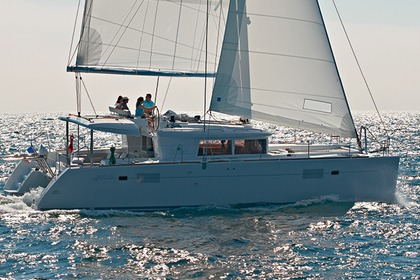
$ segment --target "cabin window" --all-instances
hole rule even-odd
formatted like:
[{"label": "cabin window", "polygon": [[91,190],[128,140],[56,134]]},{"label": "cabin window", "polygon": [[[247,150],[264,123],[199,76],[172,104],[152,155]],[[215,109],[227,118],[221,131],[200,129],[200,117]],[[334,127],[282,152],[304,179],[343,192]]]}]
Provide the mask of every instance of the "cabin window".
[{"label": "cabin window", "polygon": [[261,145],[261,154],[266,154],[267,152],[267,140],[265,139],[260,139],[258,140],[260,147]]},{"label": "cabin window", "polygon": [[[232,154],[232,140],[201,140],[199,145],[198,156],[202,156],[207,149],[207,156],[230,155]],[[267,139],[237,139],[233,141],[234,150],[234,154],[265,154],[267,150],[266,147]]]},{"label": "cabin window", "polygon": [[265,153],[266,151],[266,145],[265,147],[266,140],[264,139],[252,139],[242,140],[239,139],[235,140],[235,154],[258,154]]},{"label": "cabin window", "polygon": [[225,140],[221,139],[223,140],[201,140],[199,144],[198,156],[201,156],[205,154],[209,156],[224,155],[230,155],[231,153],[231,141],[229,140]]}]

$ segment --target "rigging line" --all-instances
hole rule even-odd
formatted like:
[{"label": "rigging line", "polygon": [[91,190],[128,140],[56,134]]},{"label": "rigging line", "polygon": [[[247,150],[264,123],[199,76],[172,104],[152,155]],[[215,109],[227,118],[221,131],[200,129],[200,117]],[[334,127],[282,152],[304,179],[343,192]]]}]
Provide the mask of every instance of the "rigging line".
[{"label": "rigging line", "polygon": [[385,131],[385,133],[388,137],[388,132],[387,132],[385,124],[379,111],[376,103],[373,96],[366,78],[363,72],[360,64],[352,44],[351,43],[346,29],[343,22],[340,14],[336,5],[335,0],[332,0],[334,6],[344,32],[352,52],[354,58],[358,67],[360,73],[363,79],[371,98],[382,125]]},{"label": "rigging line", "polygon": [[[163,41],[171,43],[175,43],[176,41],[169,38],[168,38],[139,29],[132,26],[124,25],[117,22],[112,21],[103,19],[93,16],[91,16],[92,19],[96,19],[96,20],[126,28],[126,29],[147,35],[153,36]],[[178,45],[194,50],[201,50],[198,48],[194,48],[194,47],[184,43],[178,41]],[[105,44],[102,44],[108,46],[106,47],[115,46],[111,44],[113,42]],[[131,47],[126,47],[124,48],[129,49],[138,50]],[[209,54],[213,54],[215,53],[209,52]]]},{"label": "rigging line", "polygon": [[[209,18],[211,10],[209,8],[206,14],[206,21],[204,26],[203,27],[203,32],[201,32],[202,36],[199,41],[197,48],[198,52],[197,53],[197,58],[193,60],[197,62],[196,68],[197,73],[198,72],[200,68],[200,63],[202,62],[203,46],[203,45],[207,44],[207,38],[209,31]],[[217,49],[214,50],[214,53],[209,51],[208,46],[205,46],[206,50],[204,52],[206,56],[208,56],[208,54],[214,55],[217,59]],[[209,63],[208,60],[205,59],[205,63]],[[196,24],[196,29],[198,26],[198,24]],[[214,69],[216,66],[215,64]],[[195,43],[195,38],[194,41]]]},{"label": "rigging line", "polygon": [[76,104],[78,115],[79,117],[81,113],[81,97],[80,82],[81,76],[80,72],[76,72],[75,74],[76,84]]},{"label": "rigging line", "polygon": [[96,111],[90,96],[88,92],[87,87],[86,87],[83,79],[82,78],[81,76],[80,79],[81,80],[86,93],[91,105],[93,110],[95,114],[95,116],[99,116],[98,115]]},{"label": "rigging line", "polygon": [[206,25],[204,25],[203,28],[204,29],[201,33],[203,37],[201,37],[198,44],[199,44],[198,50],[199,50],[196,57],[198,57],[194,60],[197,62],[196,68],[197,73],[198,72],[200,68],[200,62],[202,61],[203,45],[205,45],[205,40],[206,42],[205,36],[206,36],[205,32],[206,28]]},{"label": "rigging line", "polygon": [[74,57],[75,53],[74,51],[72,56],[72,53],[71,55],[72,49],[72,48],[74,40],[76,26],[78,18],[80,5],[81,4],[81,0],[79,0],[79,2],[77,8],[76,16],[73,28],[73,31],[71,40],[70,51],[69,49],[68,65],[69,65],[72,58]]},{"label": "rigging line", "polygon": [[[141,3],[137,9],[132,16],[128,23],[124,25],[124,24],[129,17],[130,14],[133,10],[138,1],[136,0],[131,7],[129,11],[124,19],[121,24],[116,23],[118,24],[116,25],[120,25],[119,29],[116,31],[114,36],[110,42],[107,47],[103,52],[103,54],[107,52],[109,47],[114,46],[108,55],[108,56],[102,65],[102,66],[106,66],[105,65],[110,58],[114,51],[118,45],[118,44],[124,35],[128,28],[130,24],[142,6],[144,2],[144,0]],[[112,45],[112,43],[117,36],[120,31],[123,27],[125,27],[117,41],[114,45]]]},{"label": "rigging line", "polygon": [[[138,52],[137,65],[137,69],[139,66],[140,59],[141,47],[143,39],[144,32],[141,32],[140,40],[139,45]],[[144,31],[144,29],[147,17],[146,15],[147,15],[149,4],[150,1],[148,1],[146,6],[144,19],[143,20],[142,31]]]},{"label": "rigging line", "polygon": [[[380,141],[379,140],[373,133],[369,128],[369,127],[364,126],[366,130],[370,135],[376,143],[380,144]],[[362,127],[361,128],[362,130]]]},{"label": "rigging line", "polygon": [[[248,13],[247,11],[246,15],[250,16],[268,18],[275,19],[280,20],[280,19],[288,21],[296,21],[304,23],[314,24],[316,25],[320,25],[320,23],[316,21],[299,18],[295,17],[296,18],[291,17],[287,17],[281,16],[271,15],[255,13]],[[242,14],[239,12],[233,12],[236,14]]]},{"label": "rigging line", "polygon": [[171,82],[173,77],[171,76],[168,83],[164,98],[161,106],[161,110],[163,111],[164,105],[166,101],[166,98],[168,94]]},{"label": "rigging line", "polygon": [[[172,57],[174,56],[168,53],[153,51],[149,51],[143,50],[143,52],[152,54],[157,54],[160,56],[168,57]],[[200,61],[187,58],[186,56],[177,55],[176,58],[180,59],[181,60],[186,60],[199,63]],[[119,46],[119,49],[122,50],[133,50],[137,51],[139,49],[131,47],[127,47]],[[122,65],[116,64],[109,64],[106,66],[123,67],[124,69],[123,63]],[[168,68],[164,68],[168,70],[172,70],[174,69]],[[154,69],[153,67],[149,67],[150,69]],[[209,52],[209,54],[213,55],[214,54]],[[200,69],[197,69],[197,73],[198,71]],[[104,43],[103,45],[105,45]],[[180,43],[179,45],[181,45]]]},{"label": "rigging line", "polygon": [[155,106],[157,103],[158,90],[159,84],[160,76],[158,74],[157,79],[157,80],[155,92]]},{"label": "rigging line", "polygon": [[207,0],[206,14],[205,39],[205,65],[204,70],[205,74],[204,81],[204,106],[203,110],[204,116],[203,115],[204,123],[203,128],[205,132],[206,130],[206,117],[207,97],[207,81],[208,79],[207,74],[208,68],[207,70],[208,52],[207,54],[208,48],[208,33],[209,13],[209,0]]},{"label": "rigging line", "polygon": [[[237,44],[237,52],[239,63],[239,78],[238,76],[240,85],[244,85],[244,79],[246,83],[246,79],[245,75],[247,75],[247,70],[249,73],[249,56],[248,57],[248,62],[245,62],[243,66],[242,63],[242,56],[244,56],[244,60],[246,60],[247,56],[247,54],[242,54],[243,49],[247,48],[249,50],[248,35],[246,38],[247,42],[246,43],[242,42],[245,41],[241,35],[241,29],[242,31],[244,27],[245,29],[245,34],[249,33],[248,32],[248,27],[245,25],[248,24],[244,22],[247,15],[246,4],[246,2],[244,2],[243,11],[243,13],[237,13],[236,16],[236,33],[238,37]],[[242,96],[247,93],[243,91],[243,88],[240,88],[240,93]],[[239,4],[237,4],[236,9],[237,11],[239,8]],[[248,69],[242,69],[244,68],[248,68]],[[242,117],[246,118],[245,116]],[[247,63],[248,65],[245,64]],[[251,94],[250,92],[249,95]]]},{"label": "rigging line", "polygon": [[[84,35],[86,24],[87,19],[87,15],[90,15],[91,18],[92,6],[93,2],[90,2],[90,4],[88,8],[88,3],[86,0],[85,4],[83,16],[82,21],[82,26],[80,34],[80,37],[76,47],[75,48],[72,57],[74,57],[77,51],[80,47],[82,42],[82,38]],[[76,58],[76,65],[77,63],[77,56]],[[90,21],[89,22],[90,24]]]},{"label": "rigging line", "polygon": [[[207,38],[205,36],[209,35],[208,34],[208,21],[210,11],[207,8],[206,17],[206,21],[203,27],[203,29],[200,33],[202,37],[197,41],[198,43],[196,49],[197,47],[197,52],[196,57],[198,57],[193,60],[197,62],[196,67],[196,71],[199,71],[201,59],[202,59],[203,50],[203,46],[205,43]],[[197,27],[199,27],[198,23],[198,19],[199,13],[197,17],[195,33],[197,33]],[[209,52],[208,47],[206,51],[206,56]],[[217,56],[217,52],[213,53],[210,54]],[[201,10],[197,12],[201,13]],[[195,41],[195,35],[194,37],[194,43]]]},{"label": "rigging line", "polygon": [[[203,114],[204,112],[203,119],[203,129],[206,136],[205,137],[205,149],[203,149],[203,168],[204,170],[205,166],[204,164],[208,161],[207,160],[208,141],[210,130],[209,128],[206,132],[206,119],[207,111],[206,113],[207,101],[207,79],[208,81],[207,72],[207,67],[208,53],[207,55],[208,47],[208,34],[209,12],[209,0],[207,0],[206,3],[206,9],[205,40],[205,65],[204,89],[204,103]],[[210,121],[209,124],[210,126]]]},{"label": "rigging line", "polygon": [[[220,4],[219,10],[220,8],[219,14],[219,18],[217,28],[216,48],[215,53],[215,58],[213,72],[216,73],[216,70],[218,58],[218,51],[219,47],[220,33],[221,19],[223,12],[222,5]],[[215,80],[214,78],[213,83],[214,85]]]},{"label": "rigging line", "polygon": [[[105,65],[111,56],[127,30],[129,26],[137,14],[139,10],[142,6],[145,0],[142,0],[142,1],[136,10],[133,14],[131,18],[128,23],[124,26],[124,23],[128,18],[130,14],[133,10],[138,1],[139,0],[136,0],[133,4],[130,10],[120,26],[120,27],[111,41],[109,45],[110,47],[111,45],[111,44],[117,36],[118,32],[122,29],[123,25],[125,28],[119,38],[110,52],[107,58],[103,64],[101,65],[103,66]],[[108,48],[104,51],[104,53],[106,52]]]},{"label": "rigging line", "polygon": [[173,61],[172,65],[172,69],[174,69],[175,63],[176,54],[178,42],[179,30],[181,18],[182,6],[182,0],[181,1],[179,7],[178,21],[177,26],[175,41],[174,50]]},{"label": "rigging line", "polygon": [[[193,40],[192,50],[191,54],[191,58],[190,69],[193,69],[193,61],[194,53],[196,38],[197,33],[198,23],[200,12],[199,10],[201,9],[201,0],[198,8],[196,20],[195,25]],[[197,50],[201,50],[198,48],[197,46]]]},{"label": "rigging line", "polygon": [[[205,2],[204,1],[200,1],[199,6],[199,8],[194,8],[194,6],[192,5],[187,5],[190,4],[194,3],[195,5],[195,1],[193,1],[189,0],[191,1],[187,1],[186,0],[187,4],[181,4],[184,8],[189,10],[192,11],[197,11],[201,13],[205,13],[203,12],[202,12],[200,8],[201,6],[201,2]],[[176,5],[179,5],[180,0],[173,1],[171,0],[166,0],[166,1]]]},{"label": "rigging line", "polygon": [[[317,98],[324,97],[326,96],[308,91],[306,92],[288,91],[280,89],[263,88],[259,87],[254,87],[246,86],[248,87],[242,86],[243,87],[238,86],[237,88],[242,90],[246,90],[259,91],[263,94],[277,93],[280,94],[296,95],[303,96],[310,96],[313,98]],[[345,100],[341,97],[328,97],[329,100]],[[219,88],[226,90],[230,89],[229,88],[229,85],[225,86],[219,85]],[[327,103],[331,103],[332,102],[326,101],[323,102]]]},{"label": "rigging line", "polygon": [[155,32],[156,25],[156,21],[158,12],[159,4],[159,0],[157,0],[156,3],[156,7],[154,19],[152,35],[151,42],[151,51],[149,61],[149,67],[151,67],[152,61],[152,57],[153,51],[152,53],[153,48]]}]

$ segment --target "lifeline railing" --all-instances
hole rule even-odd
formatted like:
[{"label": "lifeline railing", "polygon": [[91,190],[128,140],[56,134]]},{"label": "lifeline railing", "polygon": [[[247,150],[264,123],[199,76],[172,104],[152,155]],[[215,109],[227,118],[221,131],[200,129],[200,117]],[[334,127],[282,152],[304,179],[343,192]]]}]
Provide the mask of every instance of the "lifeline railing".
[{"label": "lifeline railing", "polygon": [[36,161],[41,170],[46,173],[50,175],[50,177],[54,177],[55,175],[51,168],[45,159],[46,158],[40,157],[42,158],[35,158],[31,160]]},{"label": "lifeline railing", "polygon": [[[389,136],[387,135],[385,139],[386,140],[380,141],[378,140],[367,127],[363,126],[361,126],[360,129],[360,134],[364,141],[364,145],[363,152],[367,154],[368,153],[384,152],[383,153],[383,155],[388,154],[389,154],[390,142],[391,141]],[[368,148],[367,132],[368,132],[372,135],[373,139],[381,146],[377,149],[369,151]]]}]

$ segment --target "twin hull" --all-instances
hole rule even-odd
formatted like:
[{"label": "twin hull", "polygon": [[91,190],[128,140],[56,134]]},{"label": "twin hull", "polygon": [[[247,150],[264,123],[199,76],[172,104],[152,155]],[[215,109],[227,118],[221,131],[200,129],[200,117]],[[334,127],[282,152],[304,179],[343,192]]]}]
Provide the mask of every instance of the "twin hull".
[{"label": "twin hull", "polygon": [[215,161],[204,163],[195,162],[171,163],[159,163],[113,166],[72,167],[67,169],[51,182],[43,192],[37,203],[37,208],[41,210],[56,209],[163,209],[175,207],[206,205],[221,205],[264,202],[269,203],[291,203],[302,200],[328,195],[337,195],[340,201],[367,201],[394,202],[399,157],[377,157],[371,158],[357,157],[350,158],[261,160],[249,161]]}]

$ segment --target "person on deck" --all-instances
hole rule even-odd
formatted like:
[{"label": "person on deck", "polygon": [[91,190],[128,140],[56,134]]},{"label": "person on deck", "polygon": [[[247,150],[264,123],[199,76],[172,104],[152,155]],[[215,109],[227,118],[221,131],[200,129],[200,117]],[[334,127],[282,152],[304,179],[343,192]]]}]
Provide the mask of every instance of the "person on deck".
[{"label": "person on deck", "polygon": [[143,97],[139,97],[137,100],[136,105],[135,117],[142,117],[144,115],[144,111],[145,107],[143,105],[144,99]]},{"label": "person on deck", "polygon": [[127,104],[129,100],[129,98],[127,97],[123,97],[122,102],[119,109],[126,110],[130,111],[129,110],[128,106]]},{"label": "person on deck", "polygon": [[122,98],[123,100],[123,96],[119,95],[121,96],[118,96],[117,100],[114,106],[115,106],[116,109],[120,109],[121,105],[123,101]]},{"label": "person on deck", "polygon": [[147,94],[146,95],[146,99],[143,103],[145,113],[149,115],[152,115],[154,107],[155,108],[156,108],[155,104],[151,99],[152,95],[149,93]]},{"label": "person on deck", "polygon": [[146,99],[143,103],[145,115],[147,119],[148,123],[148,128],[151,129],[152,129],[154,120],[155,120],[155,116],[153,116],[153,110],[158,106],[155,106],[155,104],[151,99],[152,95],[149,93],[147,94],[146,95]]}]

